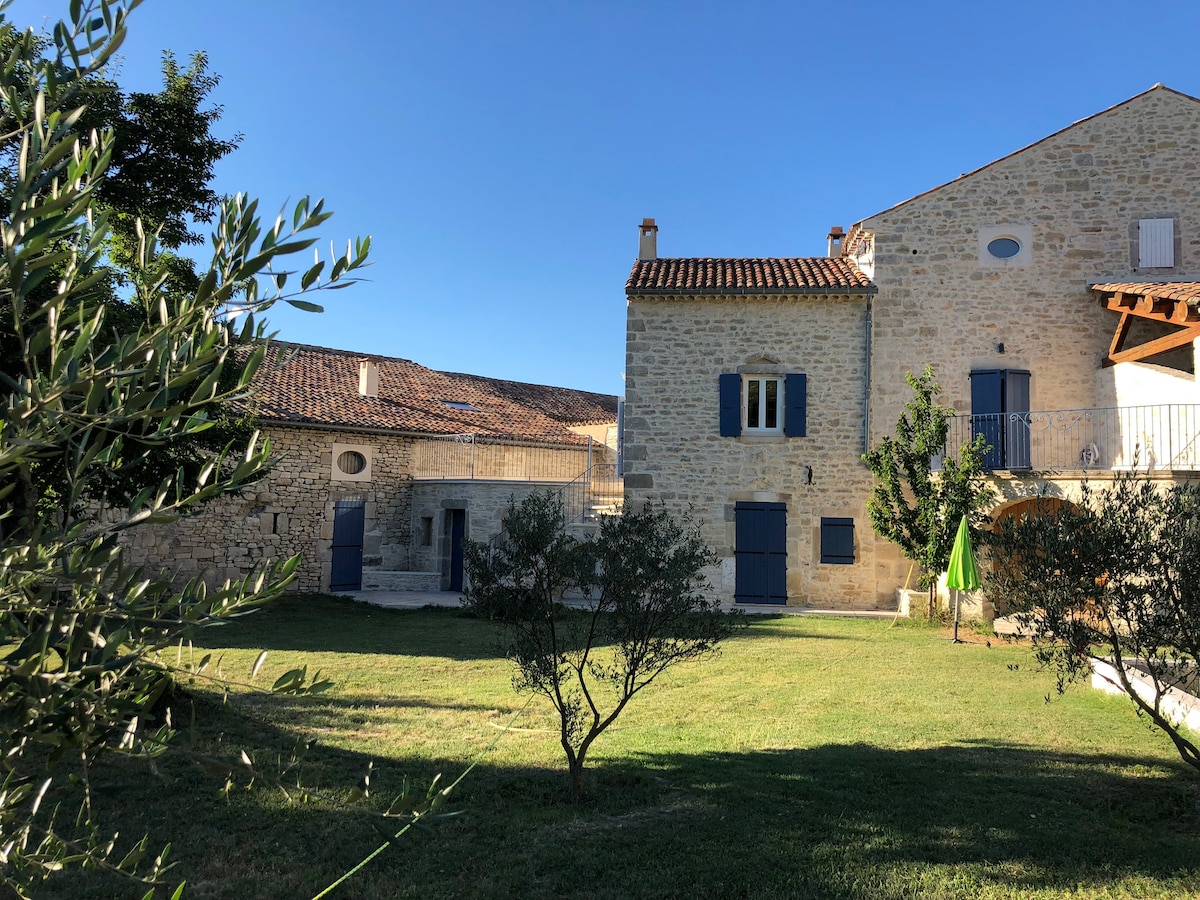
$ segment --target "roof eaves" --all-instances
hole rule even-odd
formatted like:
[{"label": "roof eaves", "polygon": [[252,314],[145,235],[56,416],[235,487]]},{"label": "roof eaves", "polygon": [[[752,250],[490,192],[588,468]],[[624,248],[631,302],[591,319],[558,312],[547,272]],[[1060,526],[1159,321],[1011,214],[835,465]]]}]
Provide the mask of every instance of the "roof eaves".
[{"label": "roof eaves", "polygon": [[805,287],[757,287],[735,288],[635,288],[626,290],[627,296],[711,296],[715,297],[732,296],[784,295],[805,296],[828,296],[862,294],[875,294],[879,288],[873,284],[853,286]]}]

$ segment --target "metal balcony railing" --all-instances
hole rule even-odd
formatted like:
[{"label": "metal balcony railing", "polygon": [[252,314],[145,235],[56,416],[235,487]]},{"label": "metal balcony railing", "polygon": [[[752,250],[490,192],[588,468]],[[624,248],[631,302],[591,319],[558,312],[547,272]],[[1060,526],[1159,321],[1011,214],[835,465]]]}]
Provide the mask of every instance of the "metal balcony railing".
[{"label": "metal balcony railing", "polygon": [[594,520],[597,516],[618,511],[623,503],[623,478],[618,474],[616,463],[596,463],[572,482],[560,489],[559,494],[562,501],[565,521],[568,525]]},{"label": "metal balcony railing", "polygon": [[495,435],[463,434],[422,438],[414,442],[411,466],[412,477],[416,480],[464,480],[570,482],[597,463],[615,460],[615,451],[585,435],[568,444],[561,436]]},{"label": "metal balcony railing", "polygon": [[1182,404],[1023,412],[1002,414],[951,416],[946,448],[957,455],[958,449],[981,433],[991,448],[984,456],[984,469],[995,471],[1079,471],[1142,468],[1153,470],[1200,470],[1200,405]]}]

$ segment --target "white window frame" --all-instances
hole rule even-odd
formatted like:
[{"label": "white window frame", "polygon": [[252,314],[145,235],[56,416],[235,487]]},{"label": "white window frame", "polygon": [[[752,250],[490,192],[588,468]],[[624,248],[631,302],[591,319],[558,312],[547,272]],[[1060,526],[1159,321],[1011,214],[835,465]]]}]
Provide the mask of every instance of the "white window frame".
[{"label": "white window frame", "polygon": [[[978,236],[978,261],[981,266],[989,268],[1030,266],[1032,262],[1032,226],[1027,224],[1010,224],[1006,225],[987,226],[980,228]],[[998,239],[1007,239],[1017,243],[1019,250],[1014,255],[1004,258],[993,256],[989,250],[989,244]]]},{"label": "white window frame", "polygon": [[[742,378],[742,394],[741,413],[743,433],[758,435],[783,435],[784,429],[785,397],[785,376],[780,374],[776,375],[760,374],[744,374]],[[769,427],[765,424],[767,420],[768,406],[765,400],[768,382],[775,382],[777,386],[775,403],[776,413],[774,427]],[[757,385],[760,400],[757,423],[749,420],[751,384]]]},{"label": "white window frame", "polygon": [[[331,469],[331,481],[357,481],[364,482],[372,480],[373,448],[367,445],[349,444],[334,442],[332,450]],[[363,456],[365,463],[361,471],[354,473],[344,471],[339,464],[342,454],[348,452],[355,452]]]}]

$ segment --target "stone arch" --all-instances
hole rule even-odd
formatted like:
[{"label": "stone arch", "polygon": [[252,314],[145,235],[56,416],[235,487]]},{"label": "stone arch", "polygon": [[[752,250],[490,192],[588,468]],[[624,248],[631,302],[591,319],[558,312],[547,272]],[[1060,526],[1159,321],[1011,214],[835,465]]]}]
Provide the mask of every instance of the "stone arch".
[{"label": "stone arch", "polygon": [[[1078,505],[1061,496],[1049,495],[1035,495],[1009,500],[992,511],[993,524],[992,532],[998,532],[1003,521],[1024,516],[1053,515],[1064,509],[1077,509]],[[1008,612],[1001,598],[994,598],[996,616],[1005,616]],[[995,565],[993,561],[985,559],[985,565],[991,567]]]},{"label": "stone arch", "polygon": [[1006,519],[1057,511],[1065,506],[1074,507],[1071,501],[1059,496],[1033,496],[1016,499],[1000,506],[992,512],[993,524],[993,531],[997,531],[1002,521]]}]

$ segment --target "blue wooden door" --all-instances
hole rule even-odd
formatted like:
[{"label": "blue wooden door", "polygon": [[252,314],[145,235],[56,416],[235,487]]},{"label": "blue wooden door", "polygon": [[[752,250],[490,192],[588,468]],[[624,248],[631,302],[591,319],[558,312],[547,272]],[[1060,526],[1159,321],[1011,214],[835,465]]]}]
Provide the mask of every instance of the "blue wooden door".
[{"label": "blue wooden door", "polygon": [[735,598],[737,602],[751,603],[786,604],[786,505],[781,503],[738,502],[735,507]]},{"label": "blue wooden door", "polygon": [[345,591],[360,590],[362,583],[362,564],[365,517],[365,503],[360,501],[336,501],[334,505],[334,521],[332,551],[331,591]]}]

